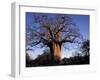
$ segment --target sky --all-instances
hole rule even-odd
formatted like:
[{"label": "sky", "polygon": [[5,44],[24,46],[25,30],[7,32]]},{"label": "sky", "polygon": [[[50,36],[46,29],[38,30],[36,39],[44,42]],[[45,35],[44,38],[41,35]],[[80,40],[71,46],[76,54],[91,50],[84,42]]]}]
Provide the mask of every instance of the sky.
[{"label": "sky", "polygon": [[[89,15],[81,15],[77,14],[79,15],[73,14],[64,14],[70,16],[75,24],[76,24],[79,29],[81,34],[82,34],[84,39],[89,39]],[[25,14],[26,18],[26,29],[31,26],[32,26],[32,25],[34,21],[34,16],[37,15],[45,14],[43,13],[36,13],[30,12],[26,12],[26,16]],[[35,50],[33,51],[28,51],[29,54],[32,59],[36,58],[38,55],[43,53],[43,50],[46,48],[35,48]],[[63,47],[62,52],[62,58],[65,57],[69,57],[73,55],[73,51],[74,53],[76,49],[69,49],[71,50],[65,49]],[[44,13],[46,14],[48,14],[48,16],[52,16],[51,17],[55,15],[55,14],[48,13]],[[56,15],[60,15],[58,14],[56,14]]]}]

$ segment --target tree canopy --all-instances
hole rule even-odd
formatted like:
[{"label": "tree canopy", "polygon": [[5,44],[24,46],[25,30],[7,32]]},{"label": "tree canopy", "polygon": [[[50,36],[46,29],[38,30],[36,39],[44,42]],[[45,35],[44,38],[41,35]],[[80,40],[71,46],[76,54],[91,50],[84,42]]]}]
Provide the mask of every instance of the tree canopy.
[{"label": "tree canopy", "polygon": [[51,42],[53,42],[60,43],[61,45],[65,43],[73,43],[78,42],[77,38],[79,38],[80,34],[79,30],[76,25],[73,21],[71,17],[67,15],[62,14],[56,15],[57,14],[50,16],[46,14],[41,14],[39,15],[34,15],[34,18],[32,26],[28,27],[27,26],[26,33],[26,44],[29,45],[34,46],[45,47],[49,46]]}]

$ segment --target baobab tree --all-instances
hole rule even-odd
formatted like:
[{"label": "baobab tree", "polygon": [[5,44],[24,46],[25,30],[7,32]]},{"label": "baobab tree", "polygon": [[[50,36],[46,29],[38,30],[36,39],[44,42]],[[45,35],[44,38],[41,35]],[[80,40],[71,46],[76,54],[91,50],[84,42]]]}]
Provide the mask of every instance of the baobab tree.
[{"label": "baobab tree", "polygon": [[52,54],[52,59],[55,61],[60,61],[61,57],[61,51],[63,46],[66,46],[67,43],[74,43],[78,42],[78,39],[80,35],[79,29],[77,28],[76,24],[75,24],[70,16],[65,14],[44,14],[46,13],[41,14],[40,12],[40,14],[32,13],[34,14],[33,17],[33,24],[29,27],[26,28],[26,44],[28,45],[35,46],[44,47],[48,47],[50,50],[51,56]]}]

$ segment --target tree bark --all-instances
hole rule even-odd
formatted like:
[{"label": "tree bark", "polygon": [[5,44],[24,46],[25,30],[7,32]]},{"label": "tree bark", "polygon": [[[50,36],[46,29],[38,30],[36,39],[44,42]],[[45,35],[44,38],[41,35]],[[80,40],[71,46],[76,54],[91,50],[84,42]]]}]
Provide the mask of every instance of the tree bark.
[{"label": "tree bark", "polygon": [[[54,34],[55,38],[49,45],[52,57],[52,60],[58,62],[61,60],[61,49],[62,45],[59,41],[61,36],[61,33],[59,31],[55,36]],[[49,35],[50,35],[50,34],[49,33]]]},{"label": "tree bark", "polygon": [[59,62],[61,59],[61,44],[56,42],[52,42],[49,47],[50,49],[51,54],[53,62],[54,61]]},{"label": "tree bark", "polygon": [[61,59],[61,47],[60,43],[56,43],[54,42],[52,43],[54,54],[53,52],[54,58],[55,61],[60,61]]}]

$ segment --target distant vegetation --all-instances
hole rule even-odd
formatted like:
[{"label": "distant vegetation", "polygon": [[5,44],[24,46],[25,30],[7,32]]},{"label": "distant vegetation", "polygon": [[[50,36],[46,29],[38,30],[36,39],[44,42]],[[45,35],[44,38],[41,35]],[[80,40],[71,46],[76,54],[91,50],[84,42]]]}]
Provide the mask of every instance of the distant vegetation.
[{"label": "distant vegetation", "polygon": [[51,66],[64,65],[74,65],[85,64],[89,64],[89,56],[85,55],[86,56],[82,56],[78,55],[73,57],[67,58],[66,57],[62,59],[59,63],[55,62],[54,63],[50,56],[50,54],[46,53],[43,54],[38,56],[35,60],[31,60],[27,59],[26,63],[26,67],[30,67],[41,66]]}]

